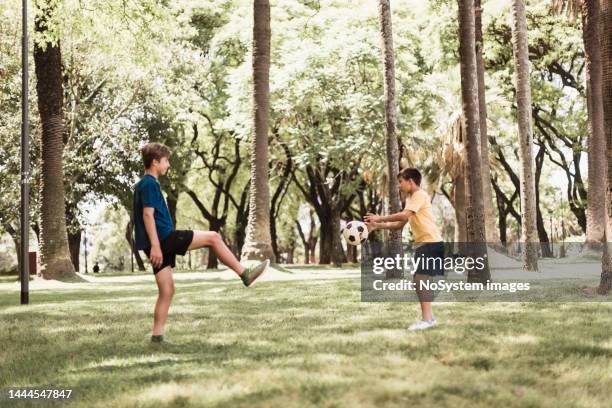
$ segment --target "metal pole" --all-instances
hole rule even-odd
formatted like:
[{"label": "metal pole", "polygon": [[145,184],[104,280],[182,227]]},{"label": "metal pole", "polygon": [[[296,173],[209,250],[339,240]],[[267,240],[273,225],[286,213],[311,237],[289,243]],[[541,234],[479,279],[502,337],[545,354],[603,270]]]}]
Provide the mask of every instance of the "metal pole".
[{"label": "metal pole", "polygon": [[550,241],[551,253],[551,257],[555,258],[554,257],[554,236],[553,221],[552,210],[550,213],[550,222],[551,234]]},{"label": "metal pole", "polygon": [[21,139],[21,188],[20,217],[21,251],[21,268],[20,272],[21,282],[21,294],[20,298],[21,304],[29,304],[29,186],[30,182],[29,144],[28,80],[28,58],[27,5],[27,0],[22,0],[22,116]]},{"label": "metal pole", "polygon": [[85,272],[87,275],[88,271],[87,252],[87,244],[88,246],[86,228],[85,226],[84,231],[84,258]]}]

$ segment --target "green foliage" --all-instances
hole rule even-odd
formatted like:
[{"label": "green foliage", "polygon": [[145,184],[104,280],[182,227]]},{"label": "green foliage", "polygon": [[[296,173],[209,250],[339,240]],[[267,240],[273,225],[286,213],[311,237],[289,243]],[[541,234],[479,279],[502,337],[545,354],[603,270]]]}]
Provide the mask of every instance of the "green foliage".
[{"label": "green foliage", "polygon": [[[59,41],[63,53],[66,127],[64,159],[69,227],[76,230],[86,221],[85,204],[110,200],[116,207],[131,208],[131,187],[143,171],[138,150],[145,141],[162,141],[174,150],[169,177],[162,181],[165,192],[180,196],[179,222],[188,227],[203,227],[203,218],[182,191],[189,187],[211,208],[216,185],[227,181],[236,156],[242,161],[229,189],[228,221],[234,219],[237,203],[249,181],[249,143],[252,132],[252,1],[236,0],[157,2],[150,0],[55,0],[35,2],[34,10],[55,6],[46,39],[33,35],[32,42]],[[369,0],[345,1],[311,1],[285,0],[272,3],[271,107],[270,144],[271,192],[280,184],[289,148],[297,182],[304,184],[310,167],[328,187],[339,181],[336,197],[346,199],[364,189],[377,195],[386,170],[385,159],[382,64],[376,3]],[[430,1],[402,0],[392,3],[399,136],[405,157],[411,165],[422,168],[435,187],[444,183],[441,156],[444,147],[439,135],[460,109],[456,1],[444,0]],[[576,22],[549,13],[549,0],[528,1],[528,24],[532,65],[534,111],[558,132],[548,140],[536,125],[536,141],[547,147],[541,184],[541,208],[556,208],[555,190],[559,188],[557,163],[563,155],[572,174],[584,155],[586,128],[582,40]],[[0,205],[1,223],[16,226],[19,191],[20,66],[19,55],[19,3],[13,0],[0,5],[0,192],[5,199]],[[516,165],[513,69],[507,1],[483,1],[487,95],[490,133],[495,137],[510,161]],[[292,183],[280,209],[278,230],[282,246],[290,246],[294,225],[295,204],[304,202],[301,192]],[[37,218],[38,149],[40,134],[33,77],[31,84],[32,220]],[[574,212],[581,209],[580,182],[571,175],[568,184]],[[498,162],[491,163],[506,193],[514,189]],[[226,238],[234,234],[236,226],[232,220],[222,230]],[[350,212],[358,213],[356,200]]]}]

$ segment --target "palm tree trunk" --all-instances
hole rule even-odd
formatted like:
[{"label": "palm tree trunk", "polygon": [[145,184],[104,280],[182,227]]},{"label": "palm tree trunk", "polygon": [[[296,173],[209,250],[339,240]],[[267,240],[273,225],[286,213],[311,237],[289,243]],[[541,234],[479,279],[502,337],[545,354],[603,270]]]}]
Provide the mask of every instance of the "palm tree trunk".
[{"label": "palm tree trunk", "polygon": [[[482,179],[479,123],[478,86],[476,56],[474,0],[458,0],[459,8],[459,47],[461,78],[462,109],[465,126],[467,149],[466,174],[470,174],[469,178],[467,220],[470,248],[470,255],[479,256],[486,254],[486,246],[482,247],[486,242],[486,228],[485,230],[483,187]],[[487,263],[485,268],[481,271],[472,270],[468,271],[468,282],[485,282],[490,279],[490,272]]]},{"label": "palm tree trunk", "polygon": [[585,50],[585,67],[587,91],[588,129],[588,181],[586,246],[599,250],[604,239],[606,210],[605,205],[606,170],[606,157],[604,133],[604,120],[602,86],[602,63],[597,30],[599,17],[599,0],[582,0],[583,39]]},{"label": "palm tree trunk", "polygon": [[525,6],[523,0],[512,0],[511,8],[512,20],[512,39],[515,69],[515,74],[518,114],[519,150],[519,156],[521,164],[521,179],[520,189],[522,228],[521,237],[525,270],[537,271],[538,265],[536,211],[535,181],[533,163],[533,141],[531,117],[532,113],[532,106],[529,66],[527,32]]},{"label": "palm tree trunk", "polygon": [[601,50],[603,98],[605,139],[607,144],[607,196],[606,200],[607,208],[607,221],[606,225],[604,253],[602,261],[602,267],[601,280],[598,289],[598,293],[603,294],[608,294],[612,286],[612,48],[612,0],[601,0],[599,28]]},{"label": "palm tree trunk", "polygon": [[482,174],[483,191],[485,214],[486,235],[487,243],[491,244],[494,246],[500,246],[500,240],[497,229],[496,220],[491,183],[491,175],[489,157],[487,118],[485,82],[485,71],[483,55],[482,13],[481,0],[475,0],[475,26],[476,58],[478,81],[479,121],[480,131]]},{"label": "palm tree trunk", "polygon": [[[396,131],[395,77],[394,58],[394,52],[392,30],[392,21],[389,0],[379,0],[379,22],[382,41],[382,52],[384,71],[384,98],[386,133],[386,143],[389,203],[389,213],[398,213],[401,209],[399,190],[399,184],[396,175],[399,170],[399,149]],[[390,244],[401,244],[401,230],[392,230],[390,233]]]},{"label": "palm tree trunk", "polygon": [[254,135],[251,147],[251,187],[249,220],[247,228],[245,244],[242,249],[242,259],[268,259],[273,260],[274,256],[271,243],[269,211],[270,207],[268,152],[269,93],[270,45],[271,32],[270,25],[270,0],[254,0],[253,60]]},{"label": "palm tree trunk", "polygon": [[[41,238],[40,242],[41,258],[41,274],[46,279],[54,279],[64,275],[73,275],[75,271],[70,256],[66,226],[65,205],[65,193],[63,181],[63,136],[64,132],[63,113],[63,98],[60,41],[52,43],[48,40],[44,43],[34,43],[34,58],[37,83],[38,106],[42,127],[41,162]],[[35,31],[43,37],[48,34],[48,16],[55,10],[51,4],[48,8],[35,15]]]}]

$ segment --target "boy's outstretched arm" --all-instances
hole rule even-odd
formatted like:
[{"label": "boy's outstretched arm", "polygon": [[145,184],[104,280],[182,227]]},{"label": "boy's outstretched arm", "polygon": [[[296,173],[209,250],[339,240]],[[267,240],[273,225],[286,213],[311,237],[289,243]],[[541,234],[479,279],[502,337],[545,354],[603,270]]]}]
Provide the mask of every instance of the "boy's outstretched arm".
[{"label": "boy's outstretched arm", "polygon": [[163,256],[161,250],[160,244],[155,225],[154,214],[155,209],[151,207],[143,207],[143,219],[146,231],[148,235],[151,246],[150,257],[151,263],[156,267],[160,267],[163,261]]},{"label": "boy's outstretched arm", "polygon": [[369,213],[364,217],[364,222],[372,222],[376,223],[383,222],[403,222],[402,227],[415,213],[415,212],[406,208],[400,212],[385,216],[378,215]]},{"label": "boy's outstretched arm", "polygon": [[406,222],[401,221],[389,222],[379,223],[381,222],[368,222],[366,221],[365,223],[368,228],[368,230],[370,233],[376,230],[380,229],[399,230],[403,229],[403,228],[406,223]]}]

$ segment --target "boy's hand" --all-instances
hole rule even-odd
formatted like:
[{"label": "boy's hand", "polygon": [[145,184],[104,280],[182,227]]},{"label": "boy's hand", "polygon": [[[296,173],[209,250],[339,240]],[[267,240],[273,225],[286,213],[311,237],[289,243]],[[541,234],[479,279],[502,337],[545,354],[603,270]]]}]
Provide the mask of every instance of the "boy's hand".
[{"label": "boy's hand", "polygon": [[366,225],[368,230],[368,233],[370,233],[378,229],[378,227],[376,223],[372,222],[365,222]]},{"label": "boy's hand", "polygon": [[150,256],[150,260],[153,266],[155,267],[159,267],[162,265],[163,259],[163,255],[159,246],[153,246],[151,249]]},{"label": "boy's hand", "polygon": [[364,220],[366,223],[379,222],[381,217],[378,215],[370,213],[367,213],[365,217],[364,216]]}]

